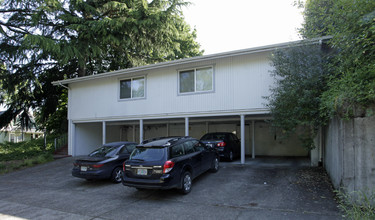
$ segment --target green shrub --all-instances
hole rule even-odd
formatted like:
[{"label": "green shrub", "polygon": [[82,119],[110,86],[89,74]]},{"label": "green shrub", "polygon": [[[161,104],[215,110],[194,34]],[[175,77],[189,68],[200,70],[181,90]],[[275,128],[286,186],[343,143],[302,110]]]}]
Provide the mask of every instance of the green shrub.
[{"label": "green shrub", "polygon": [[26,159],[22,160],[6,161],[0,162],[0,174],[8,173],[13,171],[16,170],[28,167],[30,167],[34,166],[38,164],[43,164],[49,162],[53,160],[53,156],[52,153],[48,152]]},{"label": "green shrub", "polygon": [[18,169],[34,166],[38,164],[42,164],[53,160],[53,155],[52,155],[54,148],[53,144],[54,142],[54,137],[51,136],[47,138],[47,144],[45,149],[44,146],[44,138],[34,140],[16,143],[7,142],[5,143],[0,143],[0,174],[11,172]]},{"label": "green shrub", "polygon": [[21,160],[26,159],[40,155],[46,152],[52,153],[54,149],[53,142],[54,144],[54,139],[53,137],[49,137],[48,139],[47,137],[47,142],[46,149],[44,149],[44,139],[42,138],[23,142],[15,143],[8,142],[2,143],[0,143],[0,161]]},{"label": "green shrub", "polygon": [[375,219],[375,191],[371,191],[367,190],[367,192],[359,191],[348,193],[344,192],[344,190],[339,190],[341,191],[336,191],[339,199],[339,208],[343,211],[345,219],[364,220],[371,220]]}]

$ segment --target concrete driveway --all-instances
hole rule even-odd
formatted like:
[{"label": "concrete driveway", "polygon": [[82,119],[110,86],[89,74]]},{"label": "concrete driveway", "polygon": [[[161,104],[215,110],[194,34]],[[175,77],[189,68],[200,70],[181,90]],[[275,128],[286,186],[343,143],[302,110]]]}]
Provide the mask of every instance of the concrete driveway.
[{"label": "concrete driveway", "polygon": [[240,165],[233,163],[222,163],[218,173],[207,173],[195,180],[190,194],[183,196],[175,190],[165,191],[157,191],[149,190],[141,191],[118,184],[113,184],[108,181],[95,181],[89,182],[78,178],[72,177],[70,172],[74,158],[64,158],[46,164],[0,176],[0,219],[144,219],[341,219],[341,215],[337,207],[332,190],[326,175],[322,169],[305,167],[297,160],[289,160],[256,159],[245,165]]}]

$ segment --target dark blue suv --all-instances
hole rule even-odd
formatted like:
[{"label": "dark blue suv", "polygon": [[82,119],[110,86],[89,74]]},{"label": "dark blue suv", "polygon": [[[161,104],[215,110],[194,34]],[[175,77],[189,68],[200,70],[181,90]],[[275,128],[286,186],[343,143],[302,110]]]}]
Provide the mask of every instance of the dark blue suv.
[{"label": "dark blue suv", "polygon": [[201,174],[209,170],[213,172],[217,172],[219,168],[219,156],[215,148],[207,146],[196,139],[189,137],[170,137],[166,138],[158,138],[145,141],[140,145],[135,148],[130,157],[124,164],[122,181],[123,185],[140,189],[165,189],[176,188],[180,189],[182,193],[186,194],[191,191],[192,184],[192,180]]}]

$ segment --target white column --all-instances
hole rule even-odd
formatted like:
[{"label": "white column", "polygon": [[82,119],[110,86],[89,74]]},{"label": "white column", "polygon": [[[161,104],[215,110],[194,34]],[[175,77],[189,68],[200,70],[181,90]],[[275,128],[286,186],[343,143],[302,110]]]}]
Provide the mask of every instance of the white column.
[{"label": "white column", "polygon": [[187,116],[185,119],[185,136],[189,136],[189,119]]},{"label": "white column", "polygon": [[102,123],[102,143],[103,145],[106,144],[106,123],[104,120]]},{"label": "white column", "polygon": [[252,159],[255,159],[255,122],[253,119],[252,124]]},{"label": "white column", "polygon": [[240,118],[241,116],[241,164],[245,164],[245,115],[241,115]]},{"label": "white column", "polygon": [[73,120],[69,120],[68,133],[68,154],[74,156],[76,156],[75,139],[75,127],[76,125],[71,121]]},{"label": "white column", "polygon": [[139,127],[140,137],[139,143],[140,141],[140,143],[143,142],[143,119],[141,119],[139,120],[140,126],[139,124],[140,129]]}]

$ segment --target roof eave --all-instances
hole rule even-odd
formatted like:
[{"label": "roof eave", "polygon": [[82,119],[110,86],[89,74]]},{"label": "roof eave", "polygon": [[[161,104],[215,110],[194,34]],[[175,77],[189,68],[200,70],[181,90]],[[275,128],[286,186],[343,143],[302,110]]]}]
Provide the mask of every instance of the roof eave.
[{"label": "roof eave", "polygon": [[316,38],[312,39],[293,41],[289,42],[269,45],[251,48],[220,53],[188,58],[147,65],[143,66],[126,69],[123,69],[115,71],[107,72],[95,75],[86,76],[62,80],[52,82],[54,86],[61,85],[59,86],[66,85],[72,83],[87,81],[97,79],[109,77],[114,77],[130,73],[134,73],[142,71],[146,71],[174,66],[191,63],[199,61],[206,61],[210,60],[230,57],[264,52],[271,51],[278,49],[286,48],[292,46],[296,46],[306,44],[321,43],[321,41],[331,39],[331,36],[327,36],[325,37]]}]

